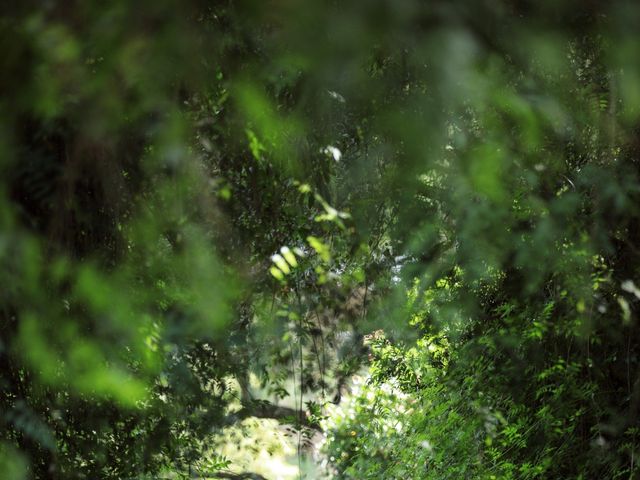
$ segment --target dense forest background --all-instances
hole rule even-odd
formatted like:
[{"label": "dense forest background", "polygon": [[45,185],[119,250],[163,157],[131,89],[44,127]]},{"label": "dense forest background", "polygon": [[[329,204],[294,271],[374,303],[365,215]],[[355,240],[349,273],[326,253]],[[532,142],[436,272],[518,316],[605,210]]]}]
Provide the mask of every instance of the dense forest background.
[{"label": "dense forest background", "polygon": [[635,479],[640,478],[640,33],[640,4],[633,1],[385,0],[349,1],[239,0],[25,1],[0,4],[0,479],[209,479]]}]

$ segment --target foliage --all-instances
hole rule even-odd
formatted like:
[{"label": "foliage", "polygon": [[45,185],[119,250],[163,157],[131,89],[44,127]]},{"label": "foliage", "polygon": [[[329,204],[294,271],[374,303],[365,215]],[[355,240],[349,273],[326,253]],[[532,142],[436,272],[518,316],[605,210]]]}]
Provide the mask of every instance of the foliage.
[{"label": "foliage", "polygon": [[[16,479],[189,477],[260,478],[223,454],[231,443],[284,456],[266,446],[288,424],[298,458],[311,449],[319,430],[326,430],[327,473],[339,478],[635,478],[637,471],[640,354],[637,346],[639,173],[640,45],[635,29],[640,9],[631,3],[421,1],[286,2],[145,0],[137,2],[25,2],[0,8],[1,81],[0,90],[0,469]],[[258,420],[274,429],[273,437],[243,426]]]}]

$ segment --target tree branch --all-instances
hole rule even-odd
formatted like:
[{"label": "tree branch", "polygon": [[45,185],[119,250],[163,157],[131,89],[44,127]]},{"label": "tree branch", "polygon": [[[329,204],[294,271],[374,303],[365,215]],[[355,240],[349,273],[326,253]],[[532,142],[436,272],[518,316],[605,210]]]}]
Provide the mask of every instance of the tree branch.
[{"label": "tree branch", "polygon": [[233,480],[267,480],[266,477],[256,473],[250,472],[235,473],[228,471],[219,471],[215,472],[206,473],[205,477],[211,478],[215,478]]},{"label": "tree branch", "polygon": [[243,403],[243,408],[233,415],[241,420],[249,417],[253,417],[267,419],[275,419],[282,423],[288,423],[294,425],[298,425],[314,429],[320,431],[320,426],[316,423],[311,421],[306,411],[287,407],[274,405],[269,402],[260,400],[255,400]]}]

